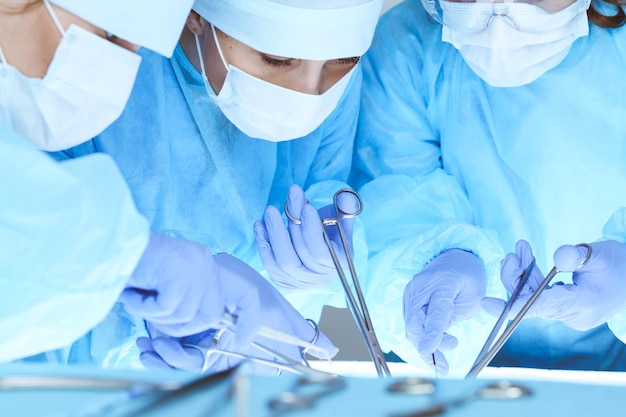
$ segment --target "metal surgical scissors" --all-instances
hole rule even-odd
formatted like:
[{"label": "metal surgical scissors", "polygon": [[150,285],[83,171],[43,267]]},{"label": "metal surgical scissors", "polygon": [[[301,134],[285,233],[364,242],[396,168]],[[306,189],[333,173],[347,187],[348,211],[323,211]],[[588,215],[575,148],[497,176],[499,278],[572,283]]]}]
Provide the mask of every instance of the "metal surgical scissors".
[{"label": "metal surgical scissors", "polygon": [[[336,210],[337,216],[321,219],[323,227],[323,236],[345,291],[348,305],[365,342],[367,348],[379,376],[391,376],[389,369],[375,333],[374,329],[358,279],[341,220],[356,217],[362,212],[363,202],[358,193],[351,189],[345,188],[337,191],[332,199]],[[340,261],[327,232],[326,227],[336,226],[339,234],[351,276],[356,298],[352,290],[350,284],[344,272]],[[339,198],[346,198],[346,194],[350,195],[356,203],[356,209],[346,212],[340,207]],[[300,220],[293,217],[289,212],[287,204],[284,205],[285,213],[288,219],[295,224],[301,224]]]},{"label": "metal surgical scissors", "polygon": [[[507,326],[501,336],[495,341],[496,337],[506,320],[514,302],[516,301],[520,294],[535,266],[535,258],[533,260],[520,277],[520,281],[505,306],[503,310],[470,370],[465,378],[473,378],[489,363],[502,347],[519,324],[525,315],[548,284],[560,271],[554,266],[526,302],[518,313]],[[589,260],[592,250],[590,244],[582,243],[575,246],[584,247],[587,249],[587,255],[575,269],[581,268]]]}]

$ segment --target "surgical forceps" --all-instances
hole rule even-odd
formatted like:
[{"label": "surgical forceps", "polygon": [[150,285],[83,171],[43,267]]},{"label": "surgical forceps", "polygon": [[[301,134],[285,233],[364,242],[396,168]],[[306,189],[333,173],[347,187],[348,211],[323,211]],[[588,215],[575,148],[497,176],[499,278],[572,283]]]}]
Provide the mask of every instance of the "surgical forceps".
[{"label": "surgical forceps", "polygon": [[136,380],[131,380],[120,378],[89,376],[59,375],[14,375],[0,376],[0,390],[30,390],[47,389],[70,390],[125,390],[134,395],[134,394],[143,392],[172,391],[179,389],[183,384],[175,381],[155,382]]},{"label": "surgical forceps", "polygon": [[[502,347],[519,324],[525,315],[545,288],[549,283],[560,271],[554,266],[526,302],[518,313],[507,326],[501,336],[494,342],[496,337],[507,318],[513,304],[519,296],[535,266],[535,260],[534,257],[532,261],[521,276],[520,281],[507,302],[503,310],[470,370],[465,378],[473,378],[489,363]],[[584,247],[587,249],[587,255],[575,269],[577,270],[586,264],[590,257],[592,252],[591,245],[582,243],[575,246]]]},{"label": "surgical forceps", "polygon": [[[280,371],[285,370],[293,373],[312,376],[318,375],[329,376],[336,376],[329,373],[311,368],[304,357],[307,348],[302,349],[302,362],[297,361],[287,356],[277,352],[263,345],[252,341],[251,346],[264,353],[282,361],[283,362],[252,356],[246,354],[220,349],[217,346],[220,337],[227,331],[235,333],[233,329],[227,328],[223,328],[216,331],[210,346],[202,346],[195,344],[183,344],[184,347],[197,349],[202,355],[203,359],[202,373],[206,372],[209,362],[209,356],[212,354],[219,354],[253,362],[276,368]],[[315,325],[316,334],[314,340],[318,338],[319,332],[317,325]]]},{"label": "surgical forceps", "polygon": [[[330,359],[328,351],[320,346],[315,345],[319,335],[319,329],[317,323],[310,319],[306,319],[313,327],[315,331],[314,339],[310,342],[305,341],[293,335],[262,324],[256,334],[258,336],[304,348],[305,352],[315,351],[319,358]],[[221,322],[226,325],[231,326],[235,325],[239,317],[226,311],[225,311],[221,318]]]},{"label": "surgical forceps", "polygon": [[[359,194],[351,189],[345,188],[339,190],[334,194],[333,201],[336,210],[337,216],[321,219],[323,227],[323,236],[345,291],[348,305],[359,329],[363,337],[370,356],[380,377],[385,376],[391,376],[389,369],[375,333],[374,329],[357,276],[345,233],[340,220],[357,217],[362,212],[363,202]],[[355,298],[337,255],[331,242],[326,229],[330,226],[336,226],[340,237],[356,294]],[[340,208],[339,199],[342,194],[350,194],[357,204],[355,210],[347,212]],[[287,218],[295,224],[301,224],[300,220],[293,217],[289,212],[287,204],[283,207]]]},{"label": "surgical forceps", "polygon": [[532,390],[525,386],[505,381],[492,383],[477,390],[469,394],[459,397],[436,403],[429,407],[421,410],[405,413],[396,413],[390,414],[390,417],[430,417],[446,413],[450,408],[459,407],[471,401],[478,399],[488,399],[509,400],[527,397],[533,394]]},{"label": "surgical forceps", "polygon": [[342,389],[346,384],[344,379],[335,375],[316,375],[302,377],[298,379],[290,391],[283,392],[270,400],[267,406],[274,412],[272,416],[277,416],[288,412],[312,408],[320,397],[324,396]]}]

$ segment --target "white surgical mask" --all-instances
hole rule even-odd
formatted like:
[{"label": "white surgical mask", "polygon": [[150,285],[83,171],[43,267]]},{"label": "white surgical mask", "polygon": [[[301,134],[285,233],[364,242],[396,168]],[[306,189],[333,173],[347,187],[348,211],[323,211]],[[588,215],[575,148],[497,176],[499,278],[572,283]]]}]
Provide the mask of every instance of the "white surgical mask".
[{"label": "white surgical mask", "polygon": [[305,136],[314,131],[330,114],[335,109],[355,70],[352,69],[323,94],[317,95],[307,94],[281,87],[252,76],[227,63],[223,55],[213,25],[212,28],[213,36],[223,64],[228,70],[220,93],[216,96],[208,82],[199,41],[196,35],[196,41],[203,79],[208,94],[228,119],[240,130],[248,136],[273,142],[287,141]]},{"label": "white surgical mask", "polygon": [[99,134],[121,114],[129,98],[142,57],[73,24],[65,32],[48,2],[43,0],[63,37],[43,79],[28,77],[9,64],[0,49],[0,122],[8,125],[42,150],[55,151],[66,149],[86,141]]},{"label": "white surgical mask", "polygon": [[589,0],[579,0],[561,11],[551,14],[536,6],[523,3],[466,3],[448,2],[442,0],[443,18],[443,28],[442,41],[452,43],[459,51],[470,68],[490,85],[498,87],[512,87],[528,84],[559,64],[569,52],[574,41],[589,33],[586,11],[589,6]]}]

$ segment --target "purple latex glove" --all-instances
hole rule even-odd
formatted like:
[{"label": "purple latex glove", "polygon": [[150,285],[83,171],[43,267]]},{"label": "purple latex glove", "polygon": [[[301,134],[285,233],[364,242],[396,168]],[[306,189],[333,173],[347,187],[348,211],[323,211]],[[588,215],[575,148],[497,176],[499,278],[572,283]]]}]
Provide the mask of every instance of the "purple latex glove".
[{"label": "purple latex glove", "polygon": [[420,273],[416,274],[405,288],[403,305],[406,335],[426,363],[433,366],[433,353],[438,373],[444,375],[448,373],[448,365],[443,353],[456,347],[458,342],[455,337],[446,333],[451,325],[470,318],[480,311],[482,299],[486,292],[486,272],[482,261],[472,253],[457,249],[444,252],[431,261]]},{"label": "purple latex glove", "polygon": [[238,341],[242,344],[248,344],[262,321],[261,313],[271,310],[277,299],[277,291],[259,273],[238,259],[228,254],[220,254],[213,256],[208,248],[200,244],[152,233],[149,244],[120,298],[128,312],[143,318],[160,331],[171,336],[180,337],[219,327],[222,314],[226,311],[238,317],[237,327]]},{"label": "purple latex glove", "polygon": [[[324,238],[321,218],[336,217],[335,204],[325,206],[318,211],[306,200],[303,190],[294,184],[289,190],[287,208],[293,217],[300,220],[301,225],[288,221],[288,228],[284,224],[280,213],[274,206],[267,206],[263,220],[255,223],[255,234],[258,250],[262,261],[272,280],[278,285],[285,288],[313,288],[327,285],[339,276]],[[349,274],[345,252],[336,226],[327,226],[326,231],[345,272]],[[350,195],[339,194],[338,205],[347,212],[354,212],[358,204]],[[348,218],[341,221],[350,251],[352,253],[352,234],[354,218]]]},{"label": "purple latex glove", "polygon": [[[204,360],[200,350],[183,345],[190,344],[202,346],[213,346],[221,350],[239,353],[273,361],[273,356],[249,345],[243,346],[236,343],[236,336],[231,332],[225,329],[219,330],[210,330],[202,333],[181,338],[174,338],[166,336],[147,323],[148,328],[151,338],[138,338],[137,345],[141,352],[140,358],[145,367],[149,369],[167,369],[172,368],[195,372],[202,370]],[[276,293],[276,301],[260,314],[263,324],[293,335],[305,341],[312,341],[315,336],[315,328],[299,314],[280,294]],[[255,336],[253,341],[278,353],[297,361],[301,360],[300,348],[295,346],[259,336]],[[216,352],[208,355],[205,370],[209,372],[217,372],[231,367],[239,363],[241,359]],[[320,332],[315,345],[327,350],[329,357],[324,357],[319,359],[328,359],[335,356],[338,350],[326,336]],[[256,373],[276,374],[276,368],[263,365],[252,364]],[[214,337],[219,334],[215,345]],[[314,357],[316,352],[310,351]]]},{"label": "purple latex glove", "polygon": [[[558,271],[573,271],[571,285],[558,281],[546,287],[526,314],[525,318],[538,317],[549,320],[558,320],[576,330],[587,330],[604,323],[617,313],[626,309],[626,246],[613,240],[591,243],[592,251],[591,257],[581,269],[576,269],[587,255],[587,248],[569,245],[564,245],[557,249],[554,255],[555,265]],[[512,293],[522,272],[532,262],[532,251],[529,244],[522,240],[516,244],[516,253],[507,255],[502,262],[501,279],[508,293]],[[536,265],[522,294],[513,305],[509,317],[515,316],[537,287],[544,277]],[[486,298],[483,302],[484,310],[495,316],[499,316],[505,304],[504,299]]]}]

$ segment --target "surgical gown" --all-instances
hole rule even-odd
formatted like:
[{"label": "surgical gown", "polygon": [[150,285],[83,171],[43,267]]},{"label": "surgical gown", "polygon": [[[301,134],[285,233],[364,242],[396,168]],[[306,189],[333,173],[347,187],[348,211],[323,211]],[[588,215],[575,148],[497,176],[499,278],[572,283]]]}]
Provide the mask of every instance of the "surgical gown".
[{"label": "surgical gown", "polygon": [[60,163],[56,162],[5,126],[0,125],[0,272],[0,362],[15,360],[68,345],[78,339],[103,320],[113,307],[147,244],[149,235],[148,222],[136,210],[129,191],[111,158],[105,155],[96,155]]},{"label": "surgical gown", "polygon": [[[362,104],[355,150],[354,182],[362,185],[362,194],[367,204],[378,208],[366,221],[368,239],[386,244],[373,243],[371,268],[380,284],[369,289],[377,329],[386,326],[381,342],[406,358],[415,357],[403,340],[402,289],[432,256],[449,247],[463,247],[479,255],[487,265],[491,292],[499,280],[498,257],[515,250],[516,240],[528,240],[544,275],[553,266],[553,253],[559,246],[610,238],[626,241],[623,207],[626,203],[626,27],[607,30],[591,24],[589,36],[578,39],[563,62],[528,85],[511,88],[491,87],[472,72],[454,46],[441,41],[441,26],[429,17],[418,0],[406,0],[382,17],[372,46],[365,59]],[[626,370],[626,355],[622,340],[626,340],[625,312],[620,312],[606,324],[585,332],[572,330],[558,322],[535,319],[524,320],[492,364],[503,366],[608,370]],[[454,353],[467,369],[484,339],[484,333],[469,333],[463,349]],[[571,283],[571,276],[562,273],[558,279]],[[420,255],[412,262],[406,258],[416,253]]]},{"label": "surgical gown", "polygon": [[[272,204],[282,210],[290,185],[298,184],[306,189],[307,197],[318,208],[331,202],[335,191],[345,186],[350,168],[357,119],[361,73],[358,67],[337,107],[325,122],[312,133],[299,139],[278,143],[250,138],[238,130],[221,112],[206,93],[201,75],[188,60],[179,45],[170,60],[144,49],[140,51],[142,62],[132,95],[121,117],[98,137],[91,141],[54,156],[60,159],[103,152],[112,156],[128,183],[139,211],[147,217],[153,231],[206,244],[214,253],[223,252],[231,253],[259,270],[264,271],[256,249],[253,226],[255,221],[262,219],[266,205]],[[323,305],[346,306],[340,282],[336,282],[315,291],[287,291],[283,292],[305,318],[319,319]],[[128,323],[135,336],[145,336],[145,329]],[[121,337],[109,343],[119,351],[126,342]],[[366,251],[357,250],[365,259]]]}]

